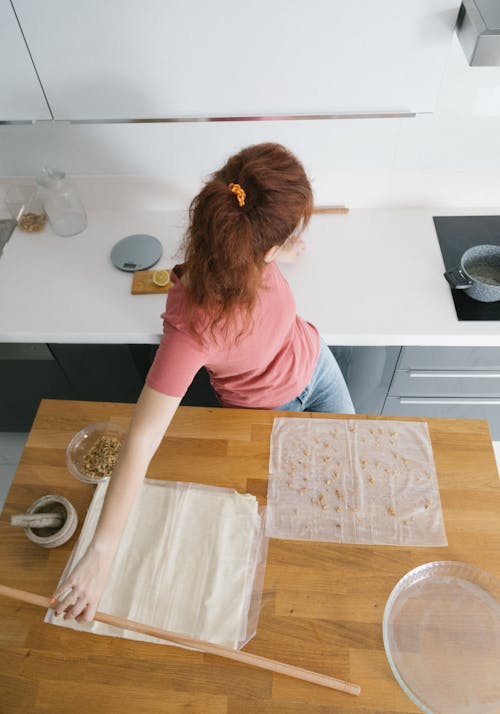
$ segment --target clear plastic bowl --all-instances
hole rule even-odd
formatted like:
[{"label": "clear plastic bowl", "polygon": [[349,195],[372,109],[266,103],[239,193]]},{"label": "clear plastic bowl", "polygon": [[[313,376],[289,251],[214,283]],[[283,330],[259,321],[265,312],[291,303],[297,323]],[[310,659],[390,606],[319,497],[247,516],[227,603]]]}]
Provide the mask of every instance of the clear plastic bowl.
[{"label": "clear plastic bowl", "polygon": [[407,573],[395,586],[386,604],[383,621],[383,633],[384,645],[391,668],[399,684],[412,701],[427,714],[497,714],[500,710],[500,581],[475,566],[455,561],[439,561],[424,564]]},{"label": "clear plastic bowl", "polygon": [[109,480],[110,476],[106,476],[95,478],[87,474],[84,468],[84,459],[102,435],[117,437],[123,444],[127,430],[123,427],[117,424],[110,422],[98,422],[90,425],[84,428],[75,435],[70,442],[66,450],[66,456],[67,466],[72,475],[81,481],[87,483],[95,484]]}]

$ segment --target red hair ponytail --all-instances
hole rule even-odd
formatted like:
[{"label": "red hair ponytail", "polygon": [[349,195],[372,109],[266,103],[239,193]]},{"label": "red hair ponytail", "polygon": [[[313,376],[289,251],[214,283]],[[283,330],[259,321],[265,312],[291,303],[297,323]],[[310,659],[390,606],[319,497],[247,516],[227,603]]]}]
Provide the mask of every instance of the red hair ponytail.
[{"label": "red hair ponytail", "polygon": [[223,168],[215,172],[191,203],[189,214],[190,222],[185,238],[185,258],[184,269],[189,274],[186,289],[191,301],[191,328],[195,330],[193,316],[199,306],[209,311],[213,335],[215,325],[227,330],[232,319],[240,309],[249,317],[260,283],[261,271],[267,251],[275,245],[281,246],[297,228],[305,227],[312,212],[312,190],[302,165],[291,152],[279,144],[266,143],[248,147],[229,159]]}]

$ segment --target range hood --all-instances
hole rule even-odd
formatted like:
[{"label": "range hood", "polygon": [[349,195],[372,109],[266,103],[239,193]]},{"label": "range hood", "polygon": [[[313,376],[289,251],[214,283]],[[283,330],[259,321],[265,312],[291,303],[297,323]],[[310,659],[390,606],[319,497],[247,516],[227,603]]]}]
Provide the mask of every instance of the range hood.
[{"label": "range hood", "polygon": [[463,0],[457,20],[457,34],[467,59],[471,66],[500,66],[500,0]]}]

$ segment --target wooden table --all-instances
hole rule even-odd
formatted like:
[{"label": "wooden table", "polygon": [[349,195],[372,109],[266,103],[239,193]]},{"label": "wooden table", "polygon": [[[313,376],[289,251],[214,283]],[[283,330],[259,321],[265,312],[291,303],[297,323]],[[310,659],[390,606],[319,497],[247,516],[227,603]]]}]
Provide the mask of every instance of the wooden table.
[{"label": "wooden table", "polygon": [[[280,541],[270,540],[261,614],[256,637],[246,646],[248,651],[361,684],[360,698],[204,654],[176,648],[83,633],[43,623],[44,610],[0,597],[0,711],[21,713],[150,714],[160,712],[317,714],[359,712],[403,714],[418,711],[395,682],[384,652],[381,625],[385,603],[394,585],[410,569],[425,562],[447,559],[468,561],[500,577],[500,484],[486,421],[428,419],[439,482],[449,547],[442,548],[411,548]],[[37,498],[50,492],[64,495],[77,507],[81,526],[94,488],[75,480],[65,467],[65,449],[71,437],[86,424],[109,419],[127,425],[134,405],[84,402],[42,401],[0,520],[0,583],[45,595],[51,595],[80,531],[64,546],[47,551],[28,541],[22,530],[8,526],[9,515],[23,511]],[[268,411],[180,407],[150,467],[148,477],[213,484],[255,494],[262,503],[266,498],[270,432],[275,413]]]}]

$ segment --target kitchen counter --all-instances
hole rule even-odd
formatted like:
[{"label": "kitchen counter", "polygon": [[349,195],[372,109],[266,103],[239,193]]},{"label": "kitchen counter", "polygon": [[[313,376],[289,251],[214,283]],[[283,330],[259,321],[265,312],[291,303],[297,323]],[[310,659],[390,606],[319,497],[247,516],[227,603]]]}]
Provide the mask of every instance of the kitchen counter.
[{"label": "kitchen counter", "polygon": [[[407,571],[425,562],[449,559],[470,562],[500,578],[500,542],[498,531],[500,488],[487,423],[481,420],[427,419],[432,444],[448,541],[448,547],[418,548],[270,540],[258,632],[244,650],[361,684],[361,696],[356,697],[207,655],[178,648],[82,633],[43,623],[44,610],[0,597],[2,676],[2,703],[6,711],[61,714],[82,712],[134,714],[185,711],[242,714],[249,712],[322,714],[327,711],[404,714],[418,711],[396,683],[385,655],[382,638],[383,609],[393,587]],[[0,583],[46,596],[51,594],[76,541],[94,488],[73,478],[65,467],[65,449],[72,436],[88,423],[109,420],[128,425],[134,405],[50,400],[42,402],[32,428],[0,521]],[[276,411],[180,407],[150,466],[147,477],[206,483],[255,494],[262,504],[266,499],[270,433]],[[28,541],[22,530],[8,525],[9,515],[24,511],[34,500],[48,493],[63,494],[74,504],[79,516],[79,529],[69,542],[50,551]]]},{"label": "kitchen counter", "polygon": [[[314,215],[306,235],[307,251],[297,264],[280,266],[295,293],[299,313],[315,324],[329,345],[453,345],[500,346],[499,322],[458,322],[450,290],[443,276],[444,265],[432,219],[433,215],[500,214],[500,209],[387,209],[356,209],[345,215]],[[80,235],[68,238],[56,236],[49,227],[39,234],[25,234],[16,229],[0,258],[0,342],[121,343],[159,343],[162,330],[160,315],[165,305],[165,295],[130,295],[131,274],[120,272],[112,266],[109,255],[113,245],[124,236],[136,233],[151,233],[163,243],[163,257],[155,267],[171,267],[180,259],[179,246],[185,224],[186,215],[181,211],[109,210],[88,211],[89,227]]]}]

